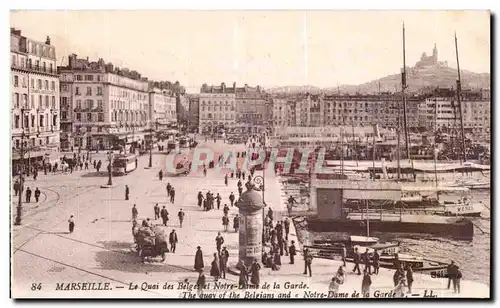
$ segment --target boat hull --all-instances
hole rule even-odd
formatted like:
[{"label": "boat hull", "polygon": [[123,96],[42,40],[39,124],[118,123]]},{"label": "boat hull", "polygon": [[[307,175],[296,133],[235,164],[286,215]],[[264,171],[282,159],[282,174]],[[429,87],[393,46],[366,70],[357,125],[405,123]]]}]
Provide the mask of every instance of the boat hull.
[{"label": "boat hull", "polygon": [[[389,221],[371,220],[369,222],[370,232],[401,233],[414,233],[429,234],[465,240],[472,240],[474,233],[474,225],[469,219],[454,219],[450,218],[447,222],[438,223],[414,222]],[[307,220],[309,230],[316,232],[347,232],[351,234],[366,234],[366,221],[353,220],[308,218]]]}]

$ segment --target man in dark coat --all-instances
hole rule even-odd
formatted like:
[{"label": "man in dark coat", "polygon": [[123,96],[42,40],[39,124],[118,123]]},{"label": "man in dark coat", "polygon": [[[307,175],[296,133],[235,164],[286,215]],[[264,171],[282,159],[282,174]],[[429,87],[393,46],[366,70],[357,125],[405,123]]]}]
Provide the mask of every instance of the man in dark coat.
[{"label": "man in dark coat", "polygon": [[226,247],[223,247],[220,256],[220,265],[221,277],[225,279],[226,277],[227,264],[229,256],[229,252],[227,251]]},{"label": "man in dark coat", "polygon": [[227,215],[228,214],[224,214],[224,216],[222,218],[222,222],[225,233],[226,232],[228,231],[229,219]]},{"label": "man in dark coat", "polygon": [[178,244],[178,239],[177,235],[175,231],[175,229],[173,229],[169,235],[169,242],[171,246],[171,249],[172,253],[175,253],[176,247],[177,242]]},{"label": "man in dark coat", "polygon": [[28,187],[26,190],[26,203],[30,203],[32,192],[30,188]]},{"label": "man in dark coat", "polygon": [[250,272],[251,276],[250,283],[253,285],[258,287],[260,284],[260,271],[261,267],[259,263],[258,264],[257,259],[254,259],[252,266],[251,264]]},{"label": "man in dark coat", "polygon": [[180,225],[180,228],[182,228],[183,221],[185,216],[185,214],[181,208],[178,213],[178,217]]},{"label": "man in dark coat", "polygon": [[157,202],[156,205],[154,207],[154,217],[155,217],[154,219],[156,220],[160,218],[160,208]]},{"label": "man in dark coat", "polygon": [[291,244],[289,248],[290,264],[294,264],[294,258],[296,254],[296,250],[295,243],[292,239]]},{"label": "man in dark coat", "polygon": [[226,174],[224,180],[225,185],[228,186],[228,174]]},{"label": "man in dark coat", "polygon": [[219,211],[220,207],[221,199],[222,199],[219,193],[217,193],[217,195],[215,199],[216,199],[217,204],[217,208]]},{"label": "man in dark coat", "polygon": [[236,233],[237,231],[238,233],[239,227],[239,217],[237,213],[233,220],[233,227]]},{"label": "man in dark coat", "polygon": [[364,270],[367,270],[369,275],[371,275],[370,257],[369,252],[367,247],[364,254],[363,253],[363,257],[364,265],[365,265]]},{"label": "man in dark coat", "polygon": [[215,240],[216,242],[216,247],[219,254],[220,254],[222,245],[224,243],[224,239],[221,235],[219,231],[218,234]]},{"label": "man in dark coat", "polygon": [[354,253],[353,262],[354,260],[355,266],[353,269],[353,271],[354,273],[357,269],[358,275],[361,275],[360,266],[359,268],[360,259],[360,255],[358,251],[358,249],[356,246]]},{"label": "man in dark coat", "polygon": [[285,220],[283,224],[284,225],[285,235],[285,239],[288,240],[289,230],[290,232],[290,221],[287,216],[287,218],[285,218]]},{"label": "man in dark coat", "polygon": [[453,261],[451,261],[447,268],[448,280],[448,287],[446,288],[450,289],[451,282],[455,283],[456,271],[457,273],[458,268],[455,264],[455,262]]},{"label": "man in dark coat", "polygon": [[166,226],[167,226],[168,220],[169,220],[168,216],[169,214],[165,206],[164,205],[160,213],[161,216],[163,221],[163,225]]},{"label": "man in dark coat", "polygon": [[409,265],[407,269],[406,275],[406,279],[408,288],[408,293],[411,294],[412,294],[412,285],[414,280],[413,275],[413,271],[411,265]]},{"label": "man in dark coat", "polygon": [[129,200],[129,191],[130,193],[128,185],[126,185],[125,190],[125,200]]},{"label": "man in dark coat", "polygon": [[159,180],[162,181],[163,177],[163,172],[161,169],[159,172]]},{"label": "man in dark coat", "polygon": [[239,196],[241,196],[243,192],[243,188],[241,186],[237,188],[239,189],[238,190]]},{"label": "man in dark coat", "polygon": [[170,194],[172,187],[170,183],[167,183],[166,189],[167,191],[167,197],[170,197]]},{"label": "man in dark coat", "polygon": [[172,204],[175,202],[175,190],[173,187],[170,192],[170,200]]},{"label": "man in dark coat", "polygon": [[313,257],[312,256],[308,249],[306,248],[304,251],[304,263],[305,261],[304,275],[307,275],[308,270],[310,278],[312,276],[312,272],[311,268],[312,262]]},{"label": "man in dark coat", "polygon": [[228,204],[225,204],[223,210],[224,215],[228,215],[230,209],[229,208],[227,205]]},{"label": "man in dark coat", "polygon": [[197,250],[195,256],[194,269],[197,271],[199,271],[203,269],[204,267],[203,254],[199,245],[197,248]]},{"label": "man in dark coat", "polygon": [[197,196],[198,202],[198,206],[201,207],[203,203],[203,199],[204,199],[203,195],[201,191],[200,190]]},{"label": "man in dark coat", "polygon": [[379,273],[380,261],[380,256],[377,250],[375,250],[373,258],[374,275]]},{"label": "man in dark coat", "polygon": [[235,199],[235,197],[233,193],[234,192],[231,192],[229,198],[231,206],[232,207],[233,207]]},{"label": "man in dark coat", "polygon": [[38,186],[35,190],[35,193],[34,194],[36,202],[40,201],[39,200],[39,198],[41,194],[40,189],[39,191]]}]

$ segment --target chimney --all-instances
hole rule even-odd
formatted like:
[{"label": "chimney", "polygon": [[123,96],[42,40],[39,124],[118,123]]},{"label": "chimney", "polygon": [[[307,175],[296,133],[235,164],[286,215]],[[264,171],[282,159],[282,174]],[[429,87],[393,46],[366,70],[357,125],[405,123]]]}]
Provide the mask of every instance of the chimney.
[{"label": "chimney", "polygon": [[74,68],[74,67],[76,63],[77,55],[73,53],[74,54],[69,55],[68,60],[68,64],[69,68]]},{"label": "chimney", "polygon": [[222,93],[225,93],[226,87],[224,82],[221,83]]},{"label": "chimney", "polygon": [[45,44],[47,45],[51,45],[51,40],[49,36],[48,37],[47,35]]},{"label": "chimney", "polygon": [[243,91],[247,92],[248,90],[248,85],[246,84],[245,83],[244,88],[245,90]]},{"label": "chimney", "polygon": [[258,84],[256,88],[258,93],[261,93],[261,89],[259,85]]}]

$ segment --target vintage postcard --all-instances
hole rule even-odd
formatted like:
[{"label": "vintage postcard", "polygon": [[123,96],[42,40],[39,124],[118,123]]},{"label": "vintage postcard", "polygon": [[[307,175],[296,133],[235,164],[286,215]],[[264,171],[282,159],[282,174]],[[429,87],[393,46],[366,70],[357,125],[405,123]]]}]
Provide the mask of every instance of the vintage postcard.
[{"label": "vintage postcard", "polygon": [[491,176],[490,11],[47,11],[17,11],[10,12],[11,254],[11,298],[301,299],[490,298],[491,254]]}]

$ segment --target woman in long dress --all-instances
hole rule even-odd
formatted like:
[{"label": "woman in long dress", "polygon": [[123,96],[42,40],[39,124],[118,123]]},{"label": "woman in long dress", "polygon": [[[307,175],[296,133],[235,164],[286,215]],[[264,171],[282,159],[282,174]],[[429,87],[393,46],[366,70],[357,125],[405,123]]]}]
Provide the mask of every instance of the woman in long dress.
[{"label": "woman in long dress", "polygon": [[220,264],[219,259],[217,253],[214,253],[214,259],[211,264],[211,266],[210,275],[214,277],[216,282],[220,276]]},{"label": "woman in long dress", "polygon": [[257,261],[257,259],[254,259],[253,263],[250,270],[251,276],[251,281],[250,279],[251,284],[255,286],[259,286],[260,282],[260,271],[261,267],[260,265]]},{"label": "woman in long dress", "polygon": [[195,260],[194,267],[196,271],[199,271],[203,269],[204,267],[203,254],[199,245],[197,248],[197,250],[195,256]]},{"label": "woman in long dress", "polygon": [[240,270],[239,278],[239,282],[238,282],[240,290],[241,289],[246,289],[248,285],[248,270],[244,263],[242,262],[240,262],[238,266],[239,271]]}]

